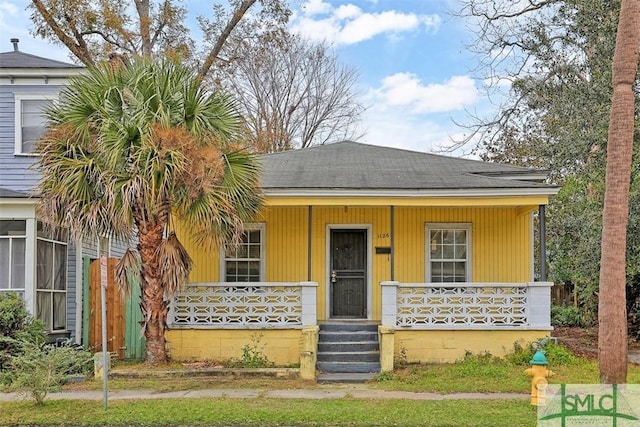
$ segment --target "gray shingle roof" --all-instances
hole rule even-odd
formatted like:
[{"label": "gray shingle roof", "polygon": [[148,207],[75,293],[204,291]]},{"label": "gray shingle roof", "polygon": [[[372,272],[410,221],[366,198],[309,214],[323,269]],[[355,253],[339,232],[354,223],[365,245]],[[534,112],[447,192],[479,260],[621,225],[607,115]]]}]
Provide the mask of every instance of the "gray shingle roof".
[{"label": "gray shingle roof", "polygon": [[0,68],[52,68],[63,69],[67,68],[74,69],[83,67],[77,65],[41,57],[15,50],[12,51],[0,53]]},{"label": "gray shingle roof", "polygon": [[28,198],[31,196],[25,192],[21,192],[1,187],[0,188],[0,198]]},{"label": "gray shingle roof", "polygon": [[356,190],[454,190],[477,189],[549,189],[552,194],[555,187],[538,182],[545,172],[513,166],[378,146],[369,145],[350,141],[344,141],[327,145],[259,156],[263,169],[262,186],[266,191],[278,189],[321,190],[333,189]]}]

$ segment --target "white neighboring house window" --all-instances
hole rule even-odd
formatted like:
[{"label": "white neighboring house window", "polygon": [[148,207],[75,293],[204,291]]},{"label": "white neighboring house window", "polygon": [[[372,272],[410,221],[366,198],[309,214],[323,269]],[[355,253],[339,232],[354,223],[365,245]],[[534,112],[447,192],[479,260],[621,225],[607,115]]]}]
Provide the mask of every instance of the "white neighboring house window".
[{"label": "white neighboring house window", "polygon": [[67,306],[67,279],[66,275],[67,269],[67,236],[65,230],[48,233],[39,222],[36,249],[37,253],[36,286],[36,316],[44,322],[46,330],[52,332],[66,330]]},{"label": "white neighboring house window", "polygon": [[44,133],[46,122],[44,111],[54,98],[50,95],[38,94],[15,94],[15,154],[34,154],[38,141]]},{"label": "white neighboring house window", "polygon": [[247,224],[242,234],[241,242],[237,247],[229,246],[224,249],[221,258],[222,262],[221,269],[221,277],[224,282],[264,282],[264,224]]},{"label": "white neighboring house window", "polygon": [[426,230],[427,253],[426,268],[426,278],[428,283],[457,282],[471,282],[471,223],[426,223]]},{"label": "white neighboring house window", "polygon": [[24,298],[25,288],[26,256],[26,220],[0,220],[0,292],[14,292],[20,295]]}]

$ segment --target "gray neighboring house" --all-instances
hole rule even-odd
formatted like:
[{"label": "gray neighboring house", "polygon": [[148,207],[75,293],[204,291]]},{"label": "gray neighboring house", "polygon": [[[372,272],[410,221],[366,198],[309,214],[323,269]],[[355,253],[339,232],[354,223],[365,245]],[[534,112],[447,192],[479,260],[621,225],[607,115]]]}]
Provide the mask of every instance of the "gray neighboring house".
[{"label": "gray neighboring house", "polygon": [[51,341],[69,338],[80,344],[82,319],[82,255],[95,255],[95,242],[89,242],[84,250],[82,242],[71,242],[63,231],[54,235],[46,233],[36,214],[36,188],[39,176],[33,166],[38,157],[34,153],[35,143],[44,132],[45,120],[42,112],[47,103],[56,99],[69,78],[84,72],[84,67],[20,52],[17,39],[12,39],[14,51],[0,53],[0,292],[16,292],[23,296],[29,311],[43,321]]}]

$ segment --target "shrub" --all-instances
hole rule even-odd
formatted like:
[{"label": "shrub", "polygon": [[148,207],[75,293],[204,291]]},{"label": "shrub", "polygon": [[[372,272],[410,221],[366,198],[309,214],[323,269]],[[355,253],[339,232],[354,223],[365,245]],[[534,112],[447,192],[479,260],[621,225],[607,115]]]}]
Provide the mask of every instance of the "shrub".
[{"label": "shrub", "polygon": [[576,363],[578,358],[563,346],[555,343],[553,340],[543,339],[539,341],[526,344],[521,341],[514,343],[514,351],[504,357],[511,363],[518,365],[528,365],[538,347],[543,352],[550,365],[568,365]]},{"label": "shrub", "polygon": [[553,305],[551,308],[551,324],[554,326],[562,326],[579,327],[584,325],[583,321],[582,314],[579,308],[573,306]]},{"label": "shrub", "polygon": [[23,350],[21,355],[12,357],[10,363],[11,371],[9,388],[23,393],[33,398],[37,404],[42,405],[46,395],[50,392],[59,391],[66,382],[69,375],[86,375],[91,370],[93,357],[91,353],[80,348],[73,347],[69,345],[57,346],[49,344],[44,345],[26,341],[21,341]]},{"label": "shrub", "polygon": [[251,337],[251,344],[244,345],[242,349],[242,356],[239,358],[232,358],[227,364],[228,367],[237,368],[265,368],[274,366],[274,363],[269,360],[267,356],[263,351],[266,344],[262,343],[261,344],[262,334],[253,334]]},{"label": "shrub", "polygon": [[44,325],[41,321],[32,317],[28,312],[21,297],[13,292],[0,292],[0,375],[7,369],[12,357],[21,355],[23,350],[22,342],[41,344],[45,341]]}]

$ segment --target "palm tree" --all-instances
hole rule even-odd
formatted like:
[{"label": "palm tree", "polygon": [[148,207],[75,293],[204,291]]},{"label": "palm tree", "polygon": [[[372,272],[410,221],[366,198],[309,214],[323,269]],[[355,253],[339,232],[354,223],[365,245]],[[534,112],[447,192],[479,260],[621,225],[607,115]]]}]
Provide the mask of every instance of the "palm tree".
[{"label": "palm tree", "polygon": [[612,70],[613,90],[607,149],[605,195],[603,215],[602,245],[599,296],[599,366],[601,383],[620,384],[626,382],[628,358],[627,326],[625,285],[626,283],[626,238],[629,210],[628,206],[631,175],[633,141],[635,126],[635,105],[634,84],[638,68],[640,40],[640,0],[622,0]]},{"label": "palm tree", "polygon": [[176,221],[185,225],[193,242],[210,247],[239,238],[243,221],[248,221],[260,211],[262,201],[258,187],[258,166],[253,156],[240,148],[241,119],[229,98],[225,94],[205,90],[196,74],[191,69],[173,62],[136,59],[127,64],[121,60],[92,67],[88,74],[75,78],[61,94],[61,102],[52,105],[47,113],[51,128],[38,145],[41,155],[38,164],[42,177],[39,187],[41,216],[46,223],[67,227],[74,236],[91,235],[108,235],[130,245],[117,267],[118,282],[123,286],[128,285],[127,274],[135,274],[141,286],[141,307],[144,320],[143,331],[146,339],[145,360],[148,364],[168,361],[164,335],[169,299],[187,279],[191,268],[191,259],[173,230]]}]

